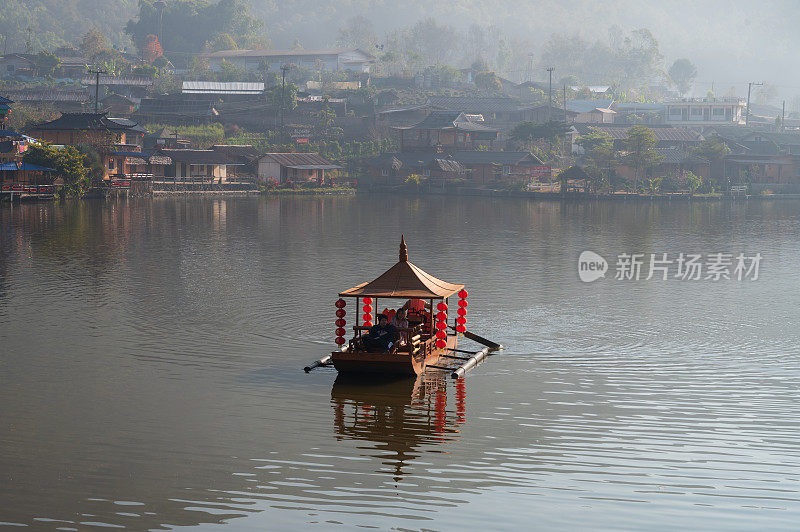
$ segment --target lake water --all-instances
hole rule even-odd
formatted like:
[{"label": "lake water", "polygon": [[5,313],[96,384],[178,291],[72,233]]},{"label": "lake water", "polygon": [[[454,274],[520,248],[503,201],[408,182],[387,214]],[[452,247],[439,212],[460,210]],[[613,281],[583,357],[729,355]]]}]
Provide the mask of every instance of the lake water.
[{"label": "lake water", "polygon": [[[113,525],[135,530],[191,527],[226,530],[395,528],[400,529],[796,529],[800,514],[800,309],[800,201],[717,203],[536,202],[520,199],[379,196],[140,200],[1,206],[0,221],[0,523],[63,531]],[[470,330],[508,346],[457,382],[442,374],[386,385],[343,382],[331,367],[304,374],[301,368],[332,349],[336,292],[377,276],[396,261],[400,233],[405,233],[411,261],[435,276],[468,285]],[[614,279],[618,254],[711,253],[762,254],[757,280],[693,279],[647,277],[647,261],[640,279]],[[610,262],[606,278],[585,284],[578,279],[578,255],[593,250]]]}]

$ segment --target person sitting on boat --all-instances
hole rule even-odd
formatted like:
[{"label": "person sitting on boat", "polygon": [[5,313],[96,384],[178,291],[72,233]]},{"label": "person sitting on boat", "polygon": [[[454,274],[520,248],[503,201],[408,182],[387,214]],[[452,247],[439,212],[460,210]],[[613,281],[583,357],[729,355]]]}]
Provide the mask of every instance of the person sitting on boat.
[{"label": "person sitting on boat", "polygon": [[[389,323],[397,329],[408,329],[409,323],[406,317],[406,312],[404,308],[400,308],[391,318]],[[400,343],[406,344],[408,340],[406,332],[400,331],[399,333]]]},{"label": "person sitting on boat", "polygon": [[400,309],[407,311],[409,316],[413,321],[424,322],[428,322],[430,319],[430,313],[431,305],[423,300],[421,299],[409,299]]},{"label": "person sitting on boat", "polygon": [[388,317],[384,314],[377,315],[377,323],[370,328],[368,333],[363,339],[364,348],[368,351],[388,352],[390,350],[397,338],[397,329],[389,323]]}]

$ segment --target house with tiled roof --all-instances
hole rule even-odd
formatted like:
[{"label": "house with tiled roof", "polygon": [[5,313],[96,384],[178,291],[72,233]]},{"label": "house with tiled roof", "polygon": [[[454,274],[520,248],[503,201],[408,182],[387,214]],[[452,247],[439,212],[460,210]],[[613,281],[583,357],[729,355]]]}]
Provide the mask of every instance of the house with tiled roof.
[{"label": "house with tiled roof", "polygon": [[455,151],[476,149],[481,146],[491,148],[499,135],[499,130],[483,125],[479,117],[471,116],[459,111],[433,111],[424,119],[420,122],[411,126],[395,127],[400,133],[401,152],[436,149],[453,152]]}]

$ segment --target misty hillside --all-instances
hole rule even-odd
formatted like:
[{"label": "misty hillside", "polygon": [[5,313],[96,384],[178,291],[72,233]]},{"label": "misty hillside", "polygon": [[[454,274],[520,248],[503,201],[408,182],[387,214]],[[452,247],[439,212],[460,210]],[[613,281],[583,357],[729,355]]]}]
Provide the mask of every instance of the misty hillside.
[{"label": "misty hillside", "polygon": [[[667,64],[679,57],[689,57],[698,66],[697,86],[709,85],[714,81],[717,88],[742,87],[747,81],[764,80],[778,86],[782,92],[797,93],[800,89],[800,74],[793,68],[794,52],[800,42],[795,30],[797,18],[796,4],[789,0],[768,0],[758,3],[739,1],[726,3],[675,0],[599,2],[592,0],[456,0],[448,2],[425,0],[408,0],[401,3],[384,0],[245,0],[253,14],[263,20],[265,36],[276,49],[299,44],[308,49],[336,44],[340,29],[350,17],[361,15],[370,21],[379,40],[399,28],[410,25],[430,16],[440,24],[464,30],[471,25],[496,26],[507,41],[524,42],[537,55],[542,44],[553,34],[579,35],[589,41],[606,36],[609,28],[616,25],[625,30],[648,28],[656,39]],[[6,0],[0,14],[0,29],[7,52],[50,48],[69,42],[76,42],[88,29],[99,29],[118,47],[132,49],[130,38],[123,31],[126,22],[137,15],[139,2],[135,0]],[[202,0],[166,0],[170,3]]]}]

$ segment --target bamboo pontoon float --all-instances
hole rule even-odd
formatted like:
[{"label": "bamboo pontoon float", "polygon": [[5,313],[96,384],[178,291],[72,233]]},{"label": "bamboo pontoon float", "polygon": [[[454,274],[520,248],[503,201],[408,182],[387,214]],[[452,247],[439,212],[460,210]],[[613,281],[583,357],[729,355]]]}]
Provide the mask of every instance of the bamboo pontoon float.
[{"label": "bamboo pontoon float", "polygon": [[[340,349],[305,368],[306,373],[316,367],[333,365],[339,373],[374,373],[407,376],[419,375],[429,367],[452,370],[454,377],[461,376],[484,357],[488,351],[467,352],[474,356],[467,358],[447,354],[462,351],[457,349],[460,333],[495,350],[502,346],[466,331],[467,295],[465,285],[446,282],[427,273],[409,261],[405,239],[401,237],[398,262],[373,281],[360,284],[339,294],[340,299],[336,303],[336,343]],[[365,347],[364,339],[373,324],[373,309],[378,314],[379,304],[386,300],[416,302],[416,313],[409,312],[407,328],[397,330],[405,336],[406,342],[387,350],[379,351]],[[347,300],[354,300],[355,325],[351,339],[346,339]],[[437,365],[440,358],[464,361],[459,368]],[[454,312],[450,312],[450,298],[455,295],[459,296]],[[453,324],[448,323],[448,317],[453,317]]]}]

